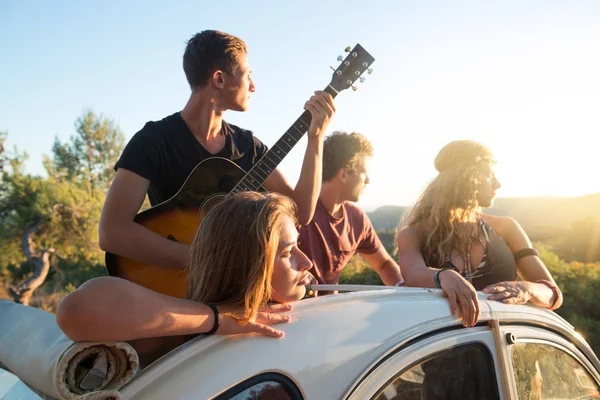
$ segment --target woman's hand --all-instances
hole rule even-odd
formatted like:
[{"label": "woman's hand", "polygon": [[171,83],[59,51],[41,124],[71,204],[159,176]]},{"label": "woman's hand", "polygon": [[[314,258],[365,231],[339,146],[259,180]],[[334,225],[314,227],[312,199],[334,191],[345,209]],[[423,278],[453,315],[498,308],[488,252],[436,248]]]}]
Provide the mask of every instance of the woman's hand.
[{"label": "woman's hand", "polygon": [[506,281],[490,285],[483,289],[483,293],[490,294],[487,299],[500,301],[507,304],[524,304],[528,302],[533,295],[533,288],[531,282],[521,281]]},{"label": "woman's hand", "polygon": [[246,318],[244,311],[239,307],[223,305],[218,306],[220,317],[219,329],[215,333],[225,335],[232,334],[255,333],[266,336],[280,338],[284,337],[284,332],[276,329],[271,326],[276,324],[289,322],[291,320],[289,316],[281,314],[292,310],[292,306],[288,304],[275,304],[262,307],[254,318],[247,323],[243,323],[239,320]]},{"label": "woman's hand", "polygon": [[473,286],[458,273],[452,270],[444,270],[438,274],[439,282],[449,301],[452,314],[456,316],[459,308],[463,326],[468,327],[473,326],[477,323],[480,313],[479,304],[476,291]]}]

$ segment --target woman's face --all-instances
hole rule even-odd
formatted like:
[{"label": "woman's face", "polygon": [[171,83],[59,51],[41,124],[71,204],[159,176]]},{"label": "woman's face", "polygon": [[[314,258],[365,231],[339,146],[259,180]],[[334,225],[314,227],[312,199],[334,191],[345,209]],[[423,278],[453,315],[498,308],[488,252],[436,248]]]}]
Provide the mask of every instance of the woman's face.
[{"label": "woman's face", "polygon": [[305,296],[306,287],[310,282],[310,275],[308,271],[312,266],[311,262],[308,258],[297,246],[298,233],[293,221],[289,216],[285,216],[284,222],[280,232],[280,241],[275,259],[271,285],[271,299],[274,301],[284,303],[298,300]]},{"label": "woman's face", "polygon": [[494,169],[492,164],[488,163],[481,166],[481,181],[477,190],[477,200],[480,207],[484,208],[492,206],[494,199],[496,195],[496,190],[502,186],[496,177]]}]

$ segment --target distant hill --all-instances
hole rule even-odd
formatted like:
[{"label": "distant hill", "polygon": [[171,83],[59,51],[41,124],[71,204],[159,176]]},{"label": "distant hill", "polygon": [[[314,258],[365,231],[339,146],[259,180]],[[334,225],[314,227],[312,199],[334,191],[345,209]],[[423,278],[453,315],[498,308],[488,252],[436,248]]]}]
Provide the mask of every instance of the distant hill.
[{"label": "distant hill", "polygon": [[[530,235],[537,236],[542,235],[552,235],[567,229],[573,222],[591,217],[600,217],[600,192],[582,197],[535,197],[513,198],[500,198],[496,199],[493,207],[484,210],[492,215],[510,216],[516,219]],[[394,229],[409,208],[405,206],[383,206],[368,214],[377,231]]]},{"label": "distant hill", "polygon": [[374,227],[377,231],[388,230],[395,230],[400,220],[409,209],[409,207],[403,206],[390,206],[384,206],[378,207],[375,211],[367,213]]}]

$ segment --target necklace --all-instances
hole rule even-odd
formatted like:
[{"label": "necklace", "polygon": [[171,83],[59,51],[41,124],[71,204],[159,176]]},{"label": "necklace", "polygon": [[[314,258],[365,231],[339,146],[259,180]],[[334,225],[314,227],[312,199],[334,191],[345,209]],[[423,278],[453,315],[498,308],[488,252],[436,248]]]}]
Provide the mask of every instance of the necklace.
[{"label": "necklace", "polygon": [[[487,247],[489,244],[490,239],[486,228],[485,227],[484,222],[480,219],[478,222],[478,238],[470,237],[467,247],[466,253],[463,251],[464,262],[464,266],[463,277],[467,280],[472,283],[473,278],[477,277],[477,272],[483,267],[487,264]],[[484,249],[483,259],[474,271],[472,267],[471,254],[472,244],[474,240],[478,241]],[[484,245],[484,239],[486,244]]]},{"label": "necklace", "polygon": [[471,256],[472,238],[468,243],[466,255],[465,253],[463,253],[464,259],[464,278],[470,282],[472,283],[473,275],[473,273],[471,263]]}]

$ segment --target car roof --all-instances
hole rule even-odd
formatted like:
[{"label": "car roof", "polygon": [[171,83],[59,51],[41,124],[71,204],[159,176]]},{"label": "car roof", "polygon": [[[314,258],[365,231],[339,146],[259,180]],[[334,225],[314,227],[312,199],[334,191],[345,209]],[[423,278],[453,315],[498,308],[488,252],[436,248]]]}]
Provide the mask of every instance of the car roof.
[{"label": "car roof", "polygon": [[[190,385],[195,385],[197,398],[206,398],[215,394],[215,390],[226,389],[233,383],[242,381],[261,372],[279,372],[291,378],[304,393],[305,398],[339,398],[340,388],[349,388],[367,368],[402,343],[434,331],[444,329],[463,329],[458,318],[451,315],[447,300],[439,289],[403,288],[375,286],[339,285],[330,289],[350,292],[307,299],[297,302],[290,314],[292,322],[277,326],[286,333],[282,340],[249,335],[197,337],[153,363],[122,390],[128,396],[135,394],[143,398],[146,390],[170,398],[187,397]],[[478,292],[481,314],[480,323],[495,319],[510,323],[523,323],[548,327],[563,334],[573,334],[573,327],[555,313],[534,306],[524,305],[515,306],[487,300],[487,295]],[[320,285],[321,291],[331,288]],[[161,394],[156,391],[168,390]]]}]

